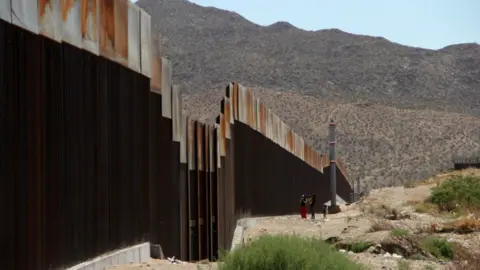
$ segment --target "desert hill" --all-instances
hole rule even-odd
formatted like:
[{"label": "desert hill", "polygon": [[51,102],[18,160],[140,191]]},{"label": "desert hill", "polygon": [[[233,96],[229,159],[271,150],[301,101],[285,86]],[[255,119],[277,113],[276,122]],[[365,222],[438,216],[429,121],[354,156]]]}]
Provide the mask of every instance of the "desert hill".
[{"label": "desert hill", "polygon": [[325,148],[327,118],[332,117],[339,122],[339,150],[354,178],[360,175],[372,186],[395,184],[407,179],[419,179],[451,166],[451,157],[455,155],[468,155],[480,149],[480,123],[478,117],[480,112],[480,44],[460,44],[448,46],[439,50],[430,50],[405,46],[391,42],[384,38],[350,34],[337,29],[310,31],[299,29],[287,22],[280,22],[267,26],[261,26],[251,22],[236,13],[209,7],[203,7],[184,0],[140,0],[137,4],[151,14],[154,27],[160,34],[160,48],[163,54],[172,59],[174,64],[174,81],[184,87],[187,110],[200,118],[212,119],[225,84],[234,80],[257,90],[258,94],[299,133],[306,137],[321,150]]}]

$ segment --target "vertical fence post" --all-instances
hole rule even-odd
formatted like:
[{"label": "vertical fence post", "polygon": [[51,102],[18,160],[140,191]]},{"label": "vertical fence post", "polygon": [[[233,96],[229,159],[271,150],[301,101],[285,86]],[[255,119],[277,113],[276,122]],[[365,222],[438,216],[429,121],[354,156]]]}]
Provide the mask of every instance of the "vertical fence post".
[{"label": "vertical fence post", "polygon": [[329,131],[330,161],[330,168],[331,172],[330,175],[331,197],[331,207],[333,210],[336,206],[336,194],[337,196],[336,187],[336,164],[335,155],[336,135],[335,133],[336,125],[333,121],[333,119],[331,119],[329,125]]},{"label": "vertical fence post", "polygon": [[356,182],[357,186],[356,191],[357,196],[356,201],[358,201],[360,196],[360,191],[361,193],[360,188],[360,180],[361,182],[360,178],[361,180],[360,176],[357,180],[357,184]]}]

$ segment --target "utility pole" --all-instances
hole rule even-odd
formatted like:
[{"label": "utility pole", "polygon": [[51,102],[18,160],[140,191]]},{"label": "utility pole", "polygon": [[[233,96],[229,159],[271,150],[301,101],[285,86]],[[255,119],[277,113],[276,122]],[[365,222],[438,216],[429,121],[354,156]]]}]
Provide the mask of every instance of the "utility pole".
[{"label": "utility pole", "polygon": [[356,193],[356,201],[358,201],[360,196],[360,183],[361,179],[359,176],[356,183],[357,184]]},{"label": "utility pole", "polygon": [[330,168],[331,172],[330,174],[331,196],[331,209],[335,209],[337,205],[336,202],[337,191],[336,190],[336,163],[335,154],[336,136],[335,131],[336,133],[336,125],[333,121],[333,119],[331,119],[329,125],[329,135],[330,157]]}]

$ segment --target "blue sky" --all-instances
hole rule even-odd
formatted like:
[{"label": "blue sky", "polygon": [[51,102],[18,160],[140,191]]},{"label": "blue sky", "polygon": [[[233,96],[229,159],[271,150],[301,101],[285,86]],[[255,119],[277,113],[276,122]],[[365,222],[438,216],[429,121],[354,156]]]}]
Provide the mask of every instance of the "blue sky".
[{"label": "blue sky", "polygon": [[310,30],[337,28],[350,33],[378,36],[382,36],[392,41],[411,46],[436,49],[449,45],[458,43],[475,42],[480,43],[480,0],[329,0],[298,0],[294,1],[270,0],[192,0],[191,2],[204,6],[212,6],[222,9],[234,11],[251,21],[261,25],[268,25],[278,21],[287,21],[299,28]]}]

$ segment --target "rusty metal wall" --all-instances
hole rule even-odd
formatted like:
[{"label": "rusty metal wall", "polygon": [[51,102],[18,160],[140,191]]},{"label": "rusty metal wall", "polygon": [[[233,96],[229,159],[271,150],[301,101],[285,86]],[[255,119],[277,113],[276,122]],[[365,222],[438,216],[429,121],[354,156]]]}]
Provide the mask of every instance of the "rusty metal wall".
[{"label": "rusty metal wall", "polygon": [[[322,156],[305,143],[302,137],[296,134],[271,110],[255,97],[252,90],[237,83],[233,83],[226,86],[225,97],[221,102],[221,113],[217,120],[217,142],[219,163],[217,163],[218,241],[219,248],[229,249],[237,219],[245,213],[253,215],[278,215],[298,212],[298,198],[302,193],[316,192],[319,203],[330,201],[329,170],[323,170],[329,165],[328,156]],[[337,171],[337,192],[343,198],[347,200],[352,188],[345,177],[346,171],[343,165]]]},{"label": "rusty metal wall", "polygon": [[[179,201],[180,191],[179,174],[180,146],[178,139],[174,140],[174,132],[172,118],[172,96],[171,73],[162,76],[162,82],[159,96],[157,91],[153,92],[161,98],[159,98],[160,103],[156,103],[153,105],[161,110],[159,114],[150,115],[151,120],[158,126],[159,133],[153,138],[158,144],[158,149],[153,150],[159,152],[159,160],[150,165],[157,167],[158,175],[150,181],[157,181],[158,185],[156,203],[158,208],[158,212],[154,213],[157,217],[151,229],[155,238],[150,239],[152,247],[152,257],[159,258],[163,256],[174,256],[179,257],[181,251],[180,244],[180,205]],[[171,68],[167,62],[161,68]],[[167,108],[168,112],[164,109]]]},{"label": "rusty metal wall", "polygon": [[219,249],[224,248],[225,246],[226,236],[225,232],[226,224],[225,210],[226,212],[225,203],[225,173],[224,175],[225,167],[225,147],[224,140],[225,142],[224,124],[223,115],[221,114],[216,120],[217,127],[216,131],[217,147],[217,169],[216,167],[217,192],[217,245]]},{"label": "rusty metal wall", "polygon": [[116,0],[106,0],[98,2],[99,12],[99,51],[101,55],[115,62],[116,57],[115,52],[115,36],[116,32],[115,27],[115,8]]},{"label": "rusty metal wall", "polygon": [[205,144],[204,131],[205,125],[199,122],[196,122],[196,142],[197,150],[196,148],[197,164],[197,194],[198,198],[197,202],[198,224],[198,258],[205,258],[207,248],[206,237],[206,229],[205,225],[206,213],[206,203],[205,205],[206,198],[205,189],[206,191],[205,168]]},{"label": "rusty metal wall", "polygon": [[[189,207],[188,202],[188,174],[187,151],[187,119],[185,115],[181,114],[180,139],[180,163],[179,184],[180,192],[179,190],[180,208],[180,252],[179,256],[180,260],[189,260],[189,218],[188,211]],[[174,117],[174,121],[176,121],[175,116]],[[181,106],[180,111],[181,113]]]},{"label": "rusty metal wall", "polygon": [[115,30],[114,40],[115,60],[119,63],[127,67],[128,67],[129,53],[129,25],[128,21],[129,17],[129,0],[114,0],[114,32]]},{"label": "rusty metal wall", "polygon": [[217,169],[217,133],[215,127],[211,126],[209,129],[209,133],[208,138],[209,142],[208,146],[209,156],[208,185],[209,201],[210,225],[209,229],[210,233],[209,259],[213,261],[218,258],[218,237],[217,214],[218,209],[217,206],[218,202],[217,195],[217,177],[216,173]]},{"label": "rusty metal wall", "polygon": [[62,40],[62,34],[61,11],[61,5],[60,0],[38,0],[38,16],[39,22],[38,20],[39,30],[40,34],[59,42]]},{"label": "rusty metal wall", "polygon": [[204,256],[209,259],[211,258],[211,224],[210,201],[210,186],[209,188],[210,180],[210,157],[209,153],[210,149],[210,137],[209,139],[210,131],[210,127],[208,124],[204,126],[204,131],[202,136],[204,137],[204,153],[203,157],[204,165],[204,178],[205,176],[203,192],[205,197],[203,201],[204,201],[204,208],[205,218],[204,222],[205,232],[205,237],[204,243],[205,247]]},{"label": "rusty metal wall", "polygon": [[194,261],[199,259],[198,255],[199,251],[198,230],[198,181],[197,177],[198,173],[197,162],[197,157],[196,153],[197,149],[196,130],[196,121],[192,119],[188,119],[188,125],[187,129],[188,135],[188,144],[187,148],[188,154],[188,204],[189,226],[189,260]]},{"label": "rusty metal wall", "polygon": [[[280,147],[272,141],[253,130],[249,126],[236,121],[233,134],[235,138],[234,144],[235,154],[235,214],[249,212],[253,215],[278,215],[298,212],[298,198],[303,193],[316,192],[319,204],[330,201],[329,170],[322,173],[285,149]],[[340,197],[347,199],[351,190],[350,186],[341,172],[337,169],[337,192]],[[255,147],[245,147],[245,145],[252,145]]]},{"label": "rusty metal wall", "polygon": [[148,117],[149,79],[117,64],[65,43],[59,43],[49,37],[37,35],[1,21],[0,26],[0,64],[3,71],[0,75],[0,126],[2,131],[0,137],[0,176],[2,180],[0,210],[6,226],[1,229],[0,236],[7,249],[2,255],[3,269],[58,269],[118,248],[124,245],[133,245],[148,238],[149,223],[148,169],[149,149],[148,139],[149,130]]},{"label": "rusty metal wall", "polygon": [[[125,0],[75,0],[71,1],[49,0],[27,1],[9,1],[14,18],[3,10],[0,14],[0,64],[5,72],[0,75],[0,147],[0,157],[8,162],[0,163],[0,175],[3,179],[0,210],[9,222],[0,235],[9,249],[2,253],[8,269],[41,269],[69,265],[127,245],[149,240],[152,246],[152,257],[173,256],[185,260],[216,259],[219,249],[229,250],[238,218],[245,213],[264,215],[296,212],[299,193],[315,190],[321,202],[328,193],[328,157],[316,153],[249,89],[237,83],[227,84],[216,123],[213,127],[189,118],[182,112],[180,87],[172,85],[172,62],[160,55],[156,36],[152,36],[149,14]],[[338,161],[338,190],[341,197],[350,195],[345,167]]]}]

